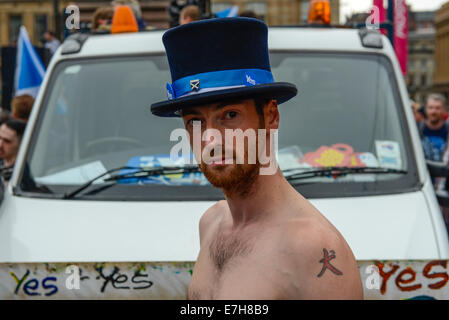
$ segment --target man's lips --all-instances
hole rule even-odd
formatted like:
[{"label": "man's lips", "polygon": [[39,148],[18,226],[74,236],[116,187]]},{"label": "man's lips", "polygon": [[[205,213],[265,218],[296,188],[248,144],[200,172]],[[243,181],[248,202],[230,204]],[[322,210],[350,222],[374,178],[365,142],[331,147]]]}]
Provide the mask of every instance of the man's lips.
[{"label": "man's lips", "polygon": [[226,160],[228,159],[232,160],[232,164],[233,162],[233,158],[227,158],[223,156],[224,157],[214,157],[210,159],[209,160],[207,164],[210,166],[215,166],[226,165]]}]

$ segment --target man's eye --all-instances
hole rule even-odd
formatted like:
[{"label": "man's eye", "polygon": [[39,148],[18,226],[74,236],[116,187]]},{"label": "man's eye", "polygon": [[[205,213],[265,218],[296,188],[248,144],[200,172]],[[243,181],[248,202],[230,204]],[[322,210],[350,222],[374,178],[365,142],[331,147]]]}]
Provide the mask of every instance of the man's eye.
[{"label": "man's eye", "polygon": [[229,111],[231,112],[227,112],[225,116],[226,119],[232,119],[236,117],[237,116],[237,112],[233,111]]}]

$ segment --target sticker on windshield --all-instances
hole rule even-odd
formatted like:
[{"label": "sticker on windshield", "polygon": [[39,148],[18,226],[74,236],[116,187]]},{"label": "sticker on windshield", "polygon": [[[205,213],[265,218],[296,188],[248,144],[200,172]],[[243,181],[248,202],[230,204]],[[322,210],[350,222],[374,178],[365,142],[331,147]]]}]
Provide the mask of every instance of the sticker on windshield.
[{"label": "sticker on windshield", "polygon": [[363,152],[365,153],[361,153],[356,156],[358,160],[362,163],[367,167],[374,168],[379,167],[379,162],[375,155],[369,152]]},{"label": "sticker on windshield", "polygon": [[402,164],[399,144],[395,141],[382,141],[376,140],[375,143],[377,156],[379,160],[380,167],[394,169],[402,169]]},{"label": "sticker on windshield", "polygon": [[300,162],[305,162],[313,167],[364,167],[367,165],[363,163],[359,157],[360,153],[355,153],[353,147],[349,145],[342,143],[338,143],[331,146],[322,146],[316,151],[307,153],[304,157]]},{"label": "sticker on windshield", "polygon": [[[148,177],[130,178],[118,180],[120,184],[152,184],[175,185],[209,185],[208,181],[201,172],[193,172],[189,173],[181,173],[162,175],[157,175]],[[132,157],[128,162],[127,166],[145,169],[164,167],[181,167],[192,162],[193,154],[190,155],[190,158],[180,157],[174,161],[171,159],[169,154],[157,154],[158,155]],[[136,169],[124,169],[119,172],[120,175],[133,173]]]}]

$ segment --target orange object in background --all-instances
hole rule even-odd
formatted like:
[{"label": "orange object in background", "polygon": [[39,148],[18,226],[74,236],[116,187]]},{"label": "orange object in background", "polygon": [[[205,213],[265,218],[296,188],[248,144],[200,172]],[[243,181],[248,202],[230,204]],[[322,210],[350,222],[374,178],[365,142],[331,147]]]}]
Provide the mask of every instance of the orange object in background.
[{"label": "orange object in background", "polygon": [[311,24],[321,24],[330,25],[331,17],[331,12],[330,5],[328,0],[311,0],[309,11],[308,19],[308,23]]},{"label": "orange object in background", "polygon": [[136,19],[130,7],[126,6],[118,6],[115,11],[113,16],[111,28],[111,34],[121,33],[134,32],[138,32],[138,27]]}]

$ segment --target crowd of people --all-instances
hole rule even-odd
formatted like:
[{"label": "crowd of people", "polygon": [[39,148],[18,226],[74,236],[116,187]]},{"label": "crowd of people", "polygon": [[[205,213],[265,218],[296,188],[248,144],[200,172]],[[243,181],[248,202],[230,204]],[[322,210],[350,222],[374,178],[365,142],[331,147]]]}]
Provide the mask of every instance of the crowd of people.
[{"label": "crowd of people", "polygon": [[[113,28],[114,20],[120,20],[119,16],[123,16],[124,9],[120,7],[128,7],[132,13],[133,19],[136,26],[138,31],[153,29],[153,26],[148,26],[142,16],[142,11],[139,2],[136,0],[113,0],[110,6],[100,7],[93,14],[90,28],[92,33],[117,33]],[[204,19],[205,15],[201,10],[199,6],[190,4],[184,7],[179,13],[179,18],[178,23],[180,25]],[[260,19],[260,17],[252,11],[247,10],[238,15],[244,17],[248,17]],[[127,29],[121,32],[129,32],[129,30]],[[131,23],[128,19],[125,23]]]},{"label": "crowd of people", "polygon": [[[444,95],[437,93],[433,93],[428,96],[425,107],[411,100],[411,104],[415,120],[417,124],[422,144],[425,157],[427,160],[444,163],[449,165],[449,115],[448,111],[447,100]],[[439,191],[441,190],[445,190],[449,191],[449,179],[439,178],[434,181],[435,189]],[[449,231],[449,212],[448,208],[442,208],[442,210],[446,225]]]}]

